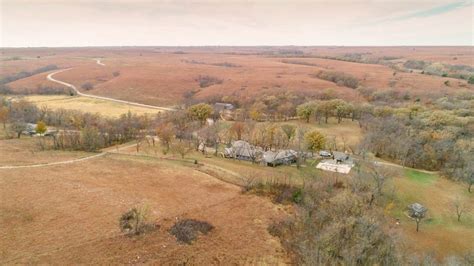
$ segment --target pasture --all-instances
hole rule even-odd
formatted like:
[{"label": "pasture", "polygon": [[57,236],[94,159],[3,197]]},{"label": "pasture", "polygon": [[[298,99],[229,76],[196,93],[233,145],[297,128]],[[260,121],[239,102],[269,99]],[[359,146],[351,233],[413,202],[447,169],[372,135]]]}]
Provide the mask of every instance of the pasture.
[{"label": "pasture", "polygon": [[149,108],[130,105],[123,103],[112,102],[106,100],[96,99],[78,96],[71,96],[55,95],[51,96],[47,95],[32,95],[30,96],[25,96],[24,98],[40,107],[45,107],[54,110],[60,109],[81,111],[100,114],[106,117],[111,117],[116,118],[123,114],[130,112],[137,115],[145,115],[143,114],[155,115],[161,111]]}]

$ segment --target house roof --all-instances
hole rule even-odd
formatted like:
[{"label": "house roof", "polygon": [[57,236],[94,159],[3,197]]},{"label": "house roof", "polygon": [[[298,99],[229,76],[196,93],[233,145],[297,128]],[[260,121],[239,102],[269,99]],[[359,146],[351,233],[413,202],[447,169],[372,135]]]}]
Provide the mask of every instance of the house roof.
[{"label": "house roof", "polygon": [[336,151],[333,152],[334,158],[334,159],[339,160],[345,160],[349,159],[349,155],[345,153]]},{"label": "house roof", "polygon": [[219,109],[221,108],[224,109],[233,109],[234,107],[234,105],[230,103],[215,103],[214,106],[215,107]]},{"label": "house roof", "polygon": [[232,145],[233,152],[234,152],[236,156],[255,157],[256,151],[254,147],[247,142],[242,140],[238,140],[233,142]]},{"label": "house roof", "polygon": [[263,155],[263,160],[268,163],[275,162],[273,161],[288,159],[292,159],[296,158],[297,154],[297,152],[293,150],[281,150],[276,152],[272,151],[266,151]]}]

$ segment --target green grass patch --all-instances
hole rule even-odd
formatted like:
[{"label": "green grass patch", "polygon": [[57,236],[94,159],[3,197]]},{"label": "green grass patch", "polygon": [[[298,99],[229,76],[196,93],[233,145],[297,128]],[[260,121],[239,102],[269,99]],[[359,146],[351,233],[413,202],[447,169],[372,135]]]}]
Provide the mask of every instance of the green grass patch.
[{"label": "green grass patch", "polygon": [[437,177],[436,175],[425,173],[415,170],[406,170],[406,176],[407,176],[409,180],[413,181],[419,184],[428,185],[432,184],[436,181]]}]

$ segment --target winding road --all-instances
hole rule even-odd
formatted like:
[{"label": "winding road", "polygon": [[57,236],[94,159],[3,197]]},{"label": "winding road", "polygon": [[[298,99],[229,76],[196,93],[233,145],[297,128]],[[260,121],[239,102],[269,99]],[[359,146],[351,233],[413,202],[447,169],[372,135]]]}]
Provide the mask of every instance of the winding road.
[{"label": "winding road", "polygon": [[69,68],[67,69],[63,69],[49,74],[47,77],[48,80],[65,86],[70,88],[74,90],[77,94],[77,95],[90,98],[103,100],[115,102],[120,103],[141,107],[155,109],[165,111],[174,111],[176,110],[172,108],[156,106],[144,104],[133,102],[106,97],[87,94],[81,92],[73,85],[63,81],[58,80],[52,77],[56,74],[67,71],[68,71],[74,68]]}]

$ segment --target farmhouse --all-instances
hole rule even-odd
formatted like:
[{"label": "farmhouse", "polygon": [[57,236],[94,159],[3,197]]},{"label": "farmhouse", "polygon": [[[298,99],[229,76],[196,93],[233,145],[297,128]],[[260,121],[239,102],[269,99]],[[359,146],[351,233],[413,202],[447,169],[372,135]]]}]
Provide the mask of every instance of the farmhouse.
[{"label": "farmhouse", "polygon": [[263,153],[263,159],[262,161],[265,165],[270,166],[275,166],[285,164],[285,165],[289,165],[296,162],[297,158],[297,152],[293,150],[281,150],[276,152],[272,151],[267,151]]},{"label": "farmhouse", "polygon": [[227,148],[224,149],[224,154],[223,154],[225,158],[233,158],[241,160],[254,161],[255,161],[260,152],[253,146],[251,145],[247,142],[242,140],[238,140],[233,142],[231,147]]}]

